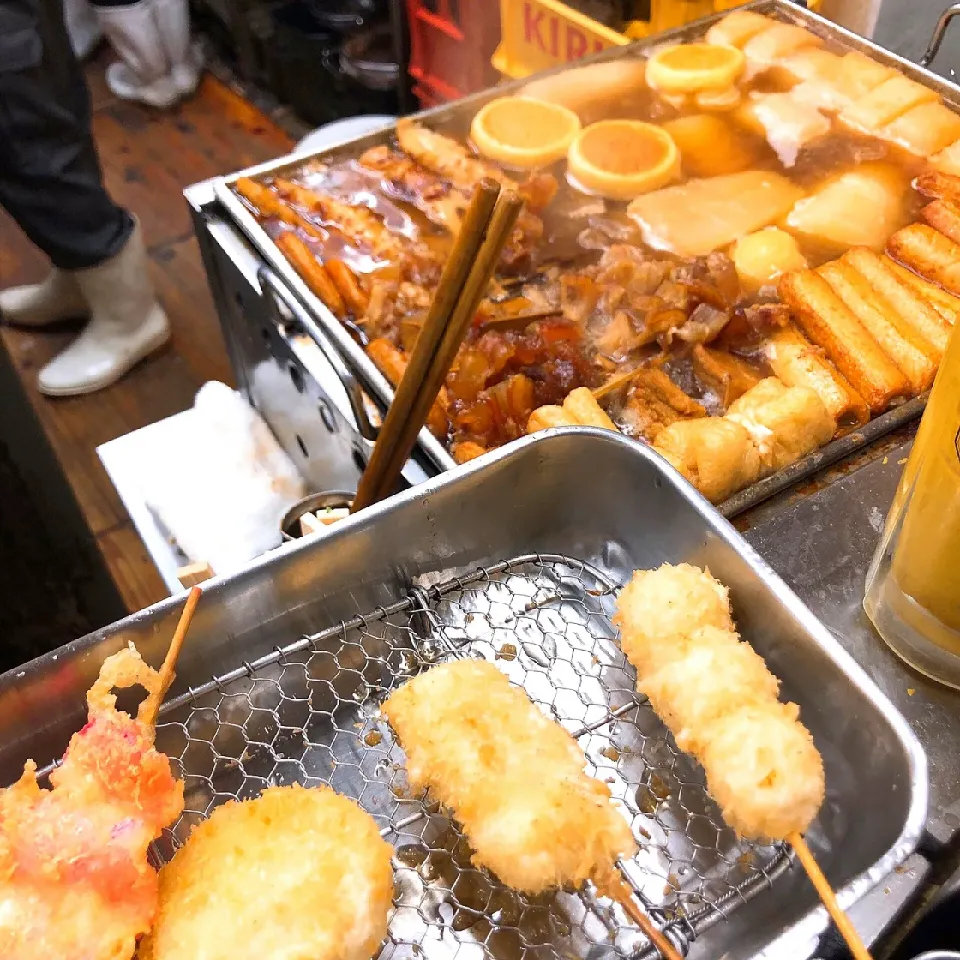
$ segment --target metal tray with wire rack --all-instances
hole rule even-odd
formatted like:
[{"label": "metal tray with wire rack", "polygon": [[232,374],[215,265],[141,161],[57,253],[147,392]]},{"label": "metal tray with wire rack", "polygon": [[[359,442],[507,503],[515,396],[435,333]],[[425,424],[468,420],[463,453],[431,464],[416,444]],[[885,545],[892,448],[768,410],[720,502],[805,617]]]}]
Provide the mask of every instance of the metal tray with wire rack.
[{"label": "metal tray with wire rack", "polygon": [[538,957],[542,948],[576,956],[651,956],[648,942],[609,901],[567,892],[526,899],[470,864],[468,844],[453,821],[427,799],[408,795],[401,752],[377,709],[382,699],[401,682],[442,660],[464,656],[491,659],[582,745],[590,774],[604,780],[631,823],[642,853],[621,867],[648,912],[684,950],[700,931],[761,891],[790,863],[784,845],[760,845],[739,841],[705,791],[701,769],[680,751],[635,685],[635,674],[619,649],[610,619],[616,584],[587,563],[558,555],[518,557],[411,595],[390,608],[342,622],[281,649],[168,705],[158,728],[157,746],[172,758],[185,782],[186,810],[160,847],[163,860],[219,802],[254,797],[269,784],[327,785],[356,800],[373,815],[396,850],[396,901],[389,934],[393,946],[417,944],[425,957],[444,957],[457,944],[486,944],[496,956]]},{"label": "metal tray with wire rack", "polygon": [[[350,517],[319,539],[305,539],[205,586],[158,729],[158,743],[185,777],[187,812],[156,849],[163,860],[215,804],[253,797],[272,783],[329,783],[369,809],[396,848],[396,908],[382,958],[593,958],[642,955],[647,943],[610,904],[561,892],[554,897],[521,899],[470,866],[466,844],[451,819],[404,790],[402,755],[376,711],[391,688],[445,656],[488,656],[579,739],[592,772],[607,780],[632,821],[643,852],[624,867],[654,916],[696,960],[811,957],[828,922],[810,884],[779,848],[741,845],[722,824],[705,792],[699,768],[676,748],[651,710],[636,695],[609,619],[614,590],[636,569],[684,561],[707,567],[730,588],[738,628],[781,679],[783,697],[798,704],[824,760],[828,796],[806,837],[845,908],[883,881],[918,846],[927,807],[926,760],[906,722],[839,644],[714,509],[663,467],[654,453],[610,431],[566,430],[527,439]],[[0,677],[0,784],[16,781],[28,756],[43,766],[61,755],[70,737],[85,722],[84,695],[106,657],[132,641],[150,663],[161,663],[184,600],[177,596]]]}]

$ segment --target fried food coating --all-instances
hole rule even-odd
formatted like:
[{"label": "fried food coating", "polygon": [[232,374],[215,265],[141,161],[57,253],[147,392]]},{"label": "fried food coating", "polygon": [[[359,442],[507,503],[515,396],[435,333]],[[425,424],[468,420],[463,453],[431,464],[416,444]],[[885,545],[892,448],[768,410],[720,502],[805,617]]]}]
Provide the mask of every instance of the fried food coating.
[{"label": "fried food coating", "polygon": [[426,789],[453,812],[475,851],[474,861],[494,872],[505,885],[533,894],[563,885],[578,886],[590,879],[602,890],[620,856],[632,857],[637,847],[627,820],[612,804],[608,786],[584,773],[585,757],[578,745],[562,727],[543,713],[490,662],[462,660],[435,666],[403,685],[381,707],[406,752],[408,777],[413,790]]},{"label": "fried food coating", "polygon": [[7,960],[33,960],[44,956],[61,960],[131,960],[138,936],[148,931],[156,913],[158,879],[146,856],[149,846],[183,809],[183,784],[173,777],[168,759],[154,748],[154,727],[141,719],[117,710],[113,688],[142,685],[151,695],[160,690],[159,674],[147,666],[132,647],[107,658],[88,694],[88,724],[72,737],[61,765],[50,774],[51,789],[41,789],[36,779],[36,765],[29,760],[18,783],[0,791],[0,956]]},{"label": "fried food coating", "polygon": [[794,831],[802,833],[817,815],[825,794],[824,765],[809,733],[798,719],[798,707],[777,701],[779,683],[759,656],[734,631],[727,589],[706,572],[686,564],[666,564],[653,571],[638,571],[620,593],[615,621],[620,627],[622,648],[638,673],[638,689],[643,691],[682,749],[689,751],[704,766],[708,790],[720,807],[726,822],[743,837],[781,840]]},{"label": "fried food coating", "polygon": [[638,570],[619,595],[614,623],[620,627],[622,649],[641,677],[650,675],[685,655],[685,649],[690,637],[700,628],[709,626],[721,631],[732,632],[734,628],[730,609],[728,589],[699,568],[683,563],[678,565],[665,564],[655,571]]},{"label": "fried food coating", "polygon": [[797,705],[772,701],[746,704],[716,717],[706,734],[698,755],[708,776],[708,789],[722,810],[725,821],[742,836],[780,839],[795,831],[803,833],[816,816],[823,801],[825,788],[823,763],[808,731],[799,721]]},{"label": "fried food coating", "polygon": [[351,800],[326,787],[308,788],[293,786],[267,788],[256,800],[226,803],[194,829],[186,844],[161,871],[159,916],[152,932],[140,946],[140,960],[267,960],[369,960],[385,936],[393,892],[392,847],[381,838],[375,821]]}]

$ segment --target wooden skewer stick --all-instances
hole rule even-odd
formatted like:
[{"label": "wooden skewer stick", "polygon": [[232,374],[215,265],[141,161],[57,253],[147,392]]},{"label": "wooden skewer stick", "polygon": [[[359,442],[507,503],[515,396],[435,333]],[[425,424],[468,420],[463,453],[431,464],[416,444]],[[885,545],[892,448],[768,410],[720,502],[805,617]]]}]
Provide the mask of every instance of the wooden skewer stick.
[{"label": "wooden skewer stick", "polygon": [[143,722],[150,725],[155,724],[161,703],[175,676],[175,668],[178,657],[202,592],[199,586],[194,586],[190,591],[176,628],[174,635],[164,661],[159,672],[159,680],[157,688],[146,698],[138,713],[138,718]]},{"label": "wooden skewer stick", "polygon": [[650,917],[645,914],[636,903],[633,897],[633,892],[624,880],[618,877],[612,877],[606,890],[601,890],[618,902],[631,920],[635,923],[657,949],[664,960],[683,960],[682,956],[666,937],[654,924]]},{"label": "wooden skewer stick", "polygon": [[871,956],[854,926],[840,907],[834,892],[815,859],[812,852],[803,837],[797,832],[793,832],[785,838],[793,847],[808,876],[850,950],[855,960],[871,960]]}]

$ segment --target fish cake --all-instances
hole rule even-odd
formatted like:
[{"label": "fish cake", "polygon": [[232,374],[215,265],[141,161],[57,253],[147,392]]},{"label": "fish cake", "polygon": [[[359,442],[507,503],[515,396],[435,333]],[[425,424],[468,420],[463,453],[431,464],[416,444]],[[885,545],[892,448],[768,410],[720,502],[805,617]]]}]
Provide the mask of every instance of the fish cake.
[{"label": "fish cake", "polygon": [[393,893],[392,847],[382,839],[375,821],[354,802],[326,787],[304,788],[296,785],[266,789],[256,800],[225,803],[194,829],[186,844],[160,872],[160,907],[154,928],[140,946],[139,960],[262,960],[283,957],[292,960],[370,960],[385,937]]},{"label": "fish cake", "polygon": [[909,395],[910,385],[904,374],[881,348],[855,315],[836,294],[828,282],[817,271],[804,270],[786,274],[780,278],[778,287],[781,298],[790,306],[798,326],[810,341],[820,346],[857,393],[864,399],[873,413],[883,412],[893,399]]},{"label": "fish cake", "polygon": [[864,424],[869,418],[869,411],[865,402],[847,382],[843,376],[825,358],[822,351],[807,340],[792,326],[771,333],[762,346],[763,354],[776,377],[787,386],[802,386],[812,389],[819,395],[827,410],[841,429]]},{"label": "fish cake", "polygon": [[922,277],[938,284],[951,294],[960,295],[960,245],[926,224],[914,223],[894,233],[887,245],[887,252],[890,257],[913,270]]},{"label": "fish cake", "polygon": [[489,662],[470,659],[452,661],[431,668],[404,684],[383,703],[382,710],[405,751],[408,778],[413,791],[425,790],[454,812],[474,850],[474,861],[490,870],[506,885],[533,894],[565,885],[579,886],[591,879],[602,892],[620,857],[633,857],[637,847],[628,822],[612,803],[608,785],[584,773],[585,757],[575,740]]}]

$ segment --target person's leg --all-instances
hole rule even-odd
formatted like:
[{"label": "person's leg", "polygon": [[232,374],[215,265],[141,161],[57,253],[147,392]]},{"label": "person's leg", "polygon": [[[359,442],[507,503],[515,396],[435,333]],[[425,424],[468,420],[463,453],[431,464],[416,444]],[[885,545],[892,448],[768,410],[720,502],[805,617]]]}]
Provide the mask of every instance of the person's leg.
[{"label": "person's leg", "polygon": [[64,0],[64,15],[66,27],[73,51],[80,61],[85,60],[94,50],[102,38],[102,32],[95,12],[87,0]]},{"label": "person's leg", "polygon": [[93,317],[80,337],[39,373],[40,390],[53,396],[87,393],[112,383],[169,337],[169,324],[152,291],[140,231],[131,215],[113,202],[105,191],[91,131],[89,95],[66,33],[59,0],[0,0],[0,203],[53,262],[53,272],[40,284],[0,292],[0,316],[10,322],[38,326],[86,312]]},{"label": "person's leg", "polygon": [[157,107],[167,107],[193,93],[199,81],[202,63],[199,47],[191,44],[188,0],[92,0],[103,30],[121,59],[108,67],[106,77],[109,88],[118,97],[141,102]]},{"label": "person's leg", "polygon": [[31,240],[62,270],[75,270],[94,266],[114,256],[125,244],[134,226],[131,216],[111,200],[103,186],[101,171],[92,136],[89,95],[81,70],[68,40],[57,0],[0,0],[0,204],[11,214]]}]

